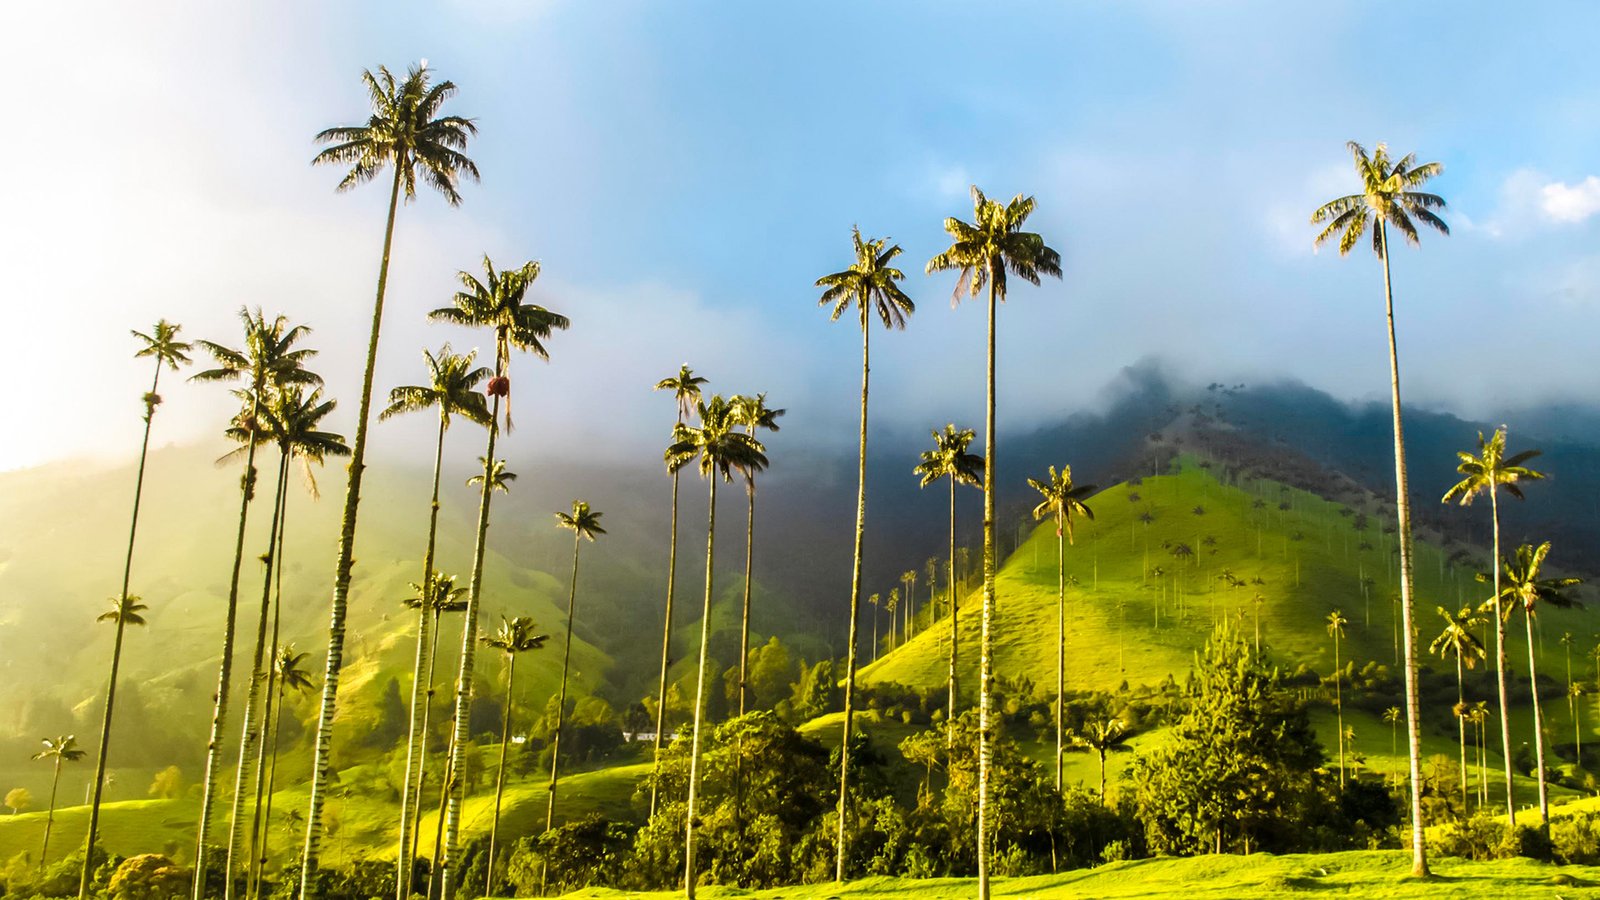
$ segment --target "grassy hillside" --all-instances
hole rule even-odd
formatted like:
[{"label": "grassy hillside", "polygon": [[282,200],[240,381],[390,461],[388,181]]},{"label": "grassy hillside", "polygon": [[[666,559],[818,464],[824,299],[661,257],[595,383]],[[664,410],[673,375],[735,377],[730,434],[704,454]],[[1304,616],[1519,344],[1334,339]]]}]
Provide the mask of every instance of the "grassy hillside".
[{"label": "grassy hillside", "polygon": [[[1144,898],[1173,897],[1243,900],[1247,898],[1280,898],[1292,892],[1318,892],[1342,897],[1393,900],[1404,898],[1544,898],[1592,896],[1600,884],[1600,867],[1554,866],[1521,859],[1491,862],[1473,862],[1451,859],[1435,860],[1435,877],[1426,881],[1409,879],[1409,854],[1399,851],[1371,851],[1313,855],[1212,856],[1123,862],[1057,875],[996,879],[992,884],[993,896],[1025,898],[1046,897]],[[903,879],[871,877],[846,884],[752,891],[711,885],[696,893],[709,898],[746,898],[770,900],[803,896],[860,900],[951,900],[974,896],[974,879]],[[563,895],[570,898],[661,897],[681,896],[681,892],[644,893],[591,889]]]},{"label": "grassy hillside", "polygon": [[[1108,487],[1089,500],[1096,519],[1077,522],[1075,544],[1067,547],[1067,684],[1074,689],[1113,689],[1123,682],[1153,684],[1171,674],[1181,679],[1217,620],[1234,618],[1251,634],[1257,628],[1270,655],[1289,671],[1302,663],[1322,673],[1332,672],[1334,648],[1325,623],[1330,610],[1340,609],[1349,622],[1340,647],[1341,663],[1396,665],[1398,568],[1394,536],[1381,531],[1388,520],[1375,507],[1355,509],[1266,480],[1224,485],[1210,470],[1188,460],[1178,472]],[[1054,684],[1057,574],[1055,528],[1047,523],[1036,527],[998,573],[994,627],[996,673],[1009,678],[1028,677],[1040,689]],[[1473,567],[1420,538],[1416,543],[1416,606],[1423,650],[1441,626],[1433,607],[1459,605],[1487,594],[1472,578]],[[946,682],[948,620],[921,632],[862,671],[865,683],[892,682],[931,687]],[[1541,674],[1564,678],[1563,631],[1585,636],[1600,630],[1600,610],[1551,611],[1541,615]],[[963,682],[969,692],[975,683],[981,600],[975,591],[962,598],[958,624]],[[1511,669],[1526,672],[1526,644],[1520,616],[1513,623],[1509,647]]]}]

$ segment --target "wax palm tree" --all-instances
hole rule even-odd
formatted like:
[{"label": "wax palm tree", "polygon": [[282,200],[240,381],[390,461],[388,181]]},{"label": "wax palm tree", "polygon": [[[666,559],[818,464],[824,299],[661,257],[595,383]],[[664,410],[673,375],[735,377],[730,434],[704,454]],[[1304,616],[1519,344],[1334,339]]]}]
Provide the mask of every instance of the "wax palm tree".
[{"label": "wax palm tree", "polygon": [[495,634],[482,636],[482,641],[485,645],[504,652],[506,661],[506,687],[494,808],[488,851],[485,897],[493,895],[495,852],[503,793],[507,748],[510,741],[510,727],[513,704],[513,694],[516,657],[520,654],[542,648],[549,635],[535,634],[536,624],[529,617],[516,617],[509,619],[502,618],[501,626]]},{"label": "wax palm tree", "polygon": [[949,479],[948,561],[949,571],[948,581],[950,621],[950,642],[947,681],[947,749],[953,747],[956,720],[958,644],[955,527],[955,489],[958,484],[982,486],[983,458],[967,451],[975,435],[973,429],[957,429],[954,424],[947,424],[943,432],[931,431],[935,448],[921,452],[921,460],[912,472],[920,478],[919,486],[925,488],[941,479]]},{"label": "wax palm tree", "polygon": [[[1478,660],[1484,658],[1485,650],[1473,630],[1484,625],[1485,620],[1475,615],[1471,607],[1465,607],[1455,614],[1443,607],[1437,607],[1437,613],[1445,621],[1445,627],[1430,645],[1430,652],[1442,657],[1455,656],[1458,685],[1458,708],[1464,711],[1468,708],[1464,696],[1464,668],[1474,668]],[[1461,788],[1464,811],[1466,807],[1467,787],[1467,771],[1465,751],[1465,715],[1458,714],[1458,735],[1460,747]]]},{"label": "wax palm tree", "polygon": [[1514,828],[1515,814],[1510,727],[1507,711],[1510,703],[1505,671],[1507,666],[1506,625],[1509,620],[1509,610],[1499,608],[1501,593],[1500,562],[1501,556],[1498,505],[1500,489],[1520,501],[1524,496],[1517,482],[1543,479],[1543,475],[1522,464],[1540,455],[1539,450],[1530,450],[1506,457],[1506,429],[1502,426],[1487,440],[1479,433],[1477,454],[1459,450],[1457,471],[1464,477],[1442,496],[1443,503],[1455,502],[1467,507],[1480,495],[1487,494],[1490,500],[1492,531],[1493,602],[1496,606],[1495,625],[1495,665],[1500,717],[1508,816],[1508,820]]},{"label": "wax palm tree", "polygon": [[[871,314],[875,313],[886,329],[904,329],[906,318],[914,313],[915,305],[898,284],[905,275],[891,264],[902,251],[898,245],[889,245],[887,239],[864,239],[857,227],[852,236],[855,260],[847,269],[818,278],[816,286],[825,288],[818,305],[831,308],[830,321],[837,321],[854,305],[862,332],[862,377],[858,464],[858,486],[848,630],[843,733],[841,747],[850,747],[854,708],[859,609],[863,562],[866,501],[866,475]],[[848,810],[848,773],[850,753],[840,753],[840,785],[836,842],[836,881],[844,881],[847,852],[846,817]]]},{"label": "wax palm tree", "polygon": [[[493,329],[495,340],[495,375],[487,382],[487,391],[492,398],[483,472],[478,481],[480,499],[476,539],[463,632],[460,666],[456,683],[456,704],[453,731],[455,736],[446,777],[462,770],[461,756],[466,750],[471,701],[472,677],[478,631],[477,623],[492,492],[508,481],[493,465],[502,399],[507,404],[506,429],[511,429],[509,404],[512,384],[508,374],[512,349],[521,349],[548,361],[546,343],[554,331],[568,328],[569,319],[526,300],[528,291],[541,272],[539,264],[531,261],[516,269],[497,270],[486,255],[483,279],[464,271],[457,273],[462,289],[453,296],[454,305],[430,312],[431,319],[458,325]],[[453,896],[451,867],[457,861],[463,782],[449,792],[442,880],[444,897]]]},{"label": "wax palm tree", "polygon": [[[144,429],[135,485],[133,508],[120,597],[128,596],[151,427],[157,406],[162,402],[158,389],[163,367],[175,372],[191,362],[187,354],[193,347],[177,338],[182,326],[160,318],[148,334],[136,331],[130,333],[142,343],[134,358],[154,358],[155,367],[151,388],[142,396]],[[79,898],[85,897],[92,872],[93,847],[98,833],[98,819],[106,768],[106,757],[114,708],[117,676],[124,635],[123,623],[118,619],[114,640],[107,694],[93,780],[88,829],[85,845],[87,850],[80,885]]]},{"label": "wax palm tree", "polygon": [[[654,817],[657,807],[659,792],[659,768],[667,702],[668,676],[671,661],[670,652],[676,577],[679,470],[672,467],[669,459],[668,464],[672,479],[672,498],[667,588],[664,619],[661,663],[653,745],[651,789],[649,814]],[[673,392],[677,412],[675,427],[683,424],[684,420],[692,415],[702,395],[702,386],[709,380],[695,375],[685,362],[676,375],[658,381],[653,388],[658,391],[665,390]]]},{"label": "wax palm tree", "polygon": [[916,570],[907,570],[900,576],[900,582],[904,588],[907,602],[907,610],[906,619],[907,623],[906,636],[907,641],[911,638],[915,619],[915,586],[917,578]]},{"label": "wax palm tree", "polygon": [[[744,473],[747,492],[747,534],[741,626],[738,711],[741,717],[745,714],[747,694],[747,674],[753,566],[753,530],[756,490],[755,471],[749,470]],[[730,401],[740,422],[752,437],[761,429],[777,432],[781,429],[776,420],[786,414],[786,410],[766,406],[766,392],[751,396],[735,395]]]},{"label": "wax palm tree", "polygon": [[[321,383],[321,378],[303,367],[317,351],[294,347],[310,330],[304,326],[292,326],[281,314],[269,322],[260,311],[239,310],[244,333],[244,344],[239,350],[206,340],[196,342],[212,356],[217,366],[195,374],[190,380],[205,382],[245,382],[245,388],[236,392],[245,402],[245,407],[230,425],[235,433],[262,431],[263,403],[271,391],[291,386],[313,386]],[[231,672],[246,524],[256,482],[255,452],[259,439],[245,440],[245,468],[241,483],[241,501],[224,623],[223,643],[207,750],[196,844],[196,872],[204,872],[208,838],[231,687]],[[194,900],[202,900],[203,878],[197,875],[193,883]]]},{"label": "wax palm tree", "polygon": [[[265,722],[270,735],[267,774],[264,786],[259,788],[257,805],[260,810],[260,824],[261,832],[256,844],[254,881],[258,892],[262,883],[261,875],[268,858],[267,826],[270,821],[272,798],[275,786],[276,764],[279,749],[283,702],[286,692],[291,690],[302,695],[311,694],[317,687],[306,666],[309,654],[297,652],[292,642],[277,648],[272,665],[276,696],[271,696]],[[303,824],[303,816],[296,810],[291,810],[288,815],[296,824]]]},{"label": "wax palm tree", "polygon": [[[1343,733],[1341,680],[1342,682],[1342,668],[1340,660],[1340,640],[1344,635],[1348,620],[1343,616],[1341,611],[1336,609],[1329,613],[1326,619],[1328,633],[1332,639],[1334,647],[1335,665],[1333,674],[1336,693],[1337,726],[1339,733]],[[1341,791],[1345,784],[1345,771],[1344,744],[1341,739],[1339,749],[1339,778]]]},{"label": "wax palm tree", "polygon": [[[426,384],[401,386],[391,389],[389,405],[380,413],[380,421],[407,413],[437,410],[438,424],[427,534],[423,564],[423,583],[433,580],[444,439],[455,415],[472,422],[487,427],[490,412],[484,395],[477,390],[479,384],[493,375],[488,368],[475,366],[476,351],[457,355],[446,342],[436,354],[423,350],[427,373]],[[421,601],[415,607],[418,611],[417,642],[410,712],[405,779],[403,784],[397,866],[397,877],[408,885],[415,851],[414,826],[420,791],[418,742],[425,734],[419,731],[423,696],[423,654],[430,644],[430,604]],[[431,678],[426,684],[431,691]]]},{"label": "wax palm tree", "polygon": [[952,299],[958,301],[963,291],[975,298],[987,288],[988,309],[984,489],[983,595],[980,660],[980,701],[977,857],[979,900],[989,899],[989,775],[992,756],[991,730],[992,622],[995,594],[994,576],[997,567],[995,537],[995,475],[996,315],[998,302],[1005,300],[1011,274],[1037,286],[1043,276],[1061,277],[1060,256],[1036,233],[1022,230],[1036,206],[1034,199],[1018,194],[1008,205],[989,199],[973,185],[974,223],[967,223],[951,216],[943,224],[952,241],[951,246],[928,261],[926,273],[955,270],[961,273]]},{"label": "wax palm tree", "polygon": [[[300,458],[314,494],[316,489],[311,465],[322,463],[328,456],[345,457],[351,452],[340,435],[321,430],[321,421],[335,409],[335,401],[323,399],[319,388],[307,392],[295,384],[272,390],[259,406],[260,416],[252,427],[231,430],[229,436],[243,443],[259,440],[275,443],[280,454],[267,550],[263,557],[263,582],[250,680],[248,685],[232,806],[225,870],[229,892],[232,888],[236,856],[244,852],[241,837],[243,818],[241,812],[251,768],[251,746],[259,742],[257,707],[260,700],[262,683],[268,679],[275,649],[269,650],[266,640],[274,573],[274,563],[282,543],[287,492],[286,477],[291,460]],[[253,847],[239,859],[241,863],[255,856]],[[251,827],[254,836],[260,819]]]},{"label": "wax palm tree", "polygon": [[[1503,578],[1497,580],[1498,589],[1493,609],[1508,617],[1513,609],[1520,606],[1525,615],[1529,657],[1529,678],[1533,704],[1535,741],[1541,826],[1548,833],[1549,821],[1542,715],[1538,690],[1534,632],[1535,618],[1540,607],[1569,608],[1581,606],[1567,589],[1582,583],[1582,579],[1571,577],[1544,578],[1541,571],[1551,548],[1551,543],[1546,541],[1536,547],[1528,544],[1519,545],[1514,557],[1503,560]],[[1480,582],[1489,583],[1492,576],[1480,572],[1477,577]]]},{"label": "wax palm tree", "polygon": [[70,735],[53,738],[42,738],[44,748],[33,756],[33,760],[47,760],[53,763],[52,784],[39,866],[42,870],[47,860],[49,840],[53,824],[53,816],[61,768],[63,762],[76,762],[85,756],[87,752],[76,748],[75,736]]},{"label": "wax palm tree", "polygon": [[739,428],[741,422],[734,407],[721,396],[713,396],[710,401],[697,403],[698,426],[678,425],[675,429],[675,442],[666,449],[665,459],[670,468],[676,471],[696,461],[700,473],[709,483],[707,556],[704,602],[701,624],[697,683],[687,800],[685,852],[685,889],[688,900],[693,900],[696,884],[694,845],[700,757],[704,724],[707,652],[710,639],[713,588],[716,499],[718,478],[730,482],[734,471],[745,473],[764,469],[767,464],[764,447],[758,439]]},{"label": "wax palm tree", "polygon": [[873,635],[872,639],[873,655],[873,661],[877,660],[879,651],[878,636],[878,615],[881,602],[881,595],[877,593],[872,593],[867,599],[868,605],[872,607],[873,613]]},{"label": "wax palm tree", "polygon": [[1093,512],[1083,501],[1095,491],[1095,485],[1074,485],[1070,466],[1064,465],[1059,472],[1051,465],[1047,480],[1028,479],[1029,485],[1039,492],[1043,499],[1032,511],[1035,521],[1050,517],[1055,523],[1058,542],[1058,605],[1057,664],[1055,724],[1056,738],[1055,777],[1057,791],[1062,790],[1062,755],[1065,751],[1063,722],[1064,702],[1065,594],[1064,543],[1072,540],[1074,518],[1079,515],[1093,520]]},{"label": "wax palm tree", "polygon": [[1072,746],[1096,752],[1099,763],[1099,797],[1102,807],[1106,802],[1106,762],[1109,753],[1128,749],[1127,742],[1135,733],[1121,718],[1103,717],[1087,721],[1083,730],[1073,736]]},{"label": "wax palm tree", "polygon": [[1383,717],[1384,721],[1391,725],[1391,756],[1397,755],[1397,743],[1396,734],[1398,723],[1400,719],[1402,711],[1398,706],[1391,706],[1385,710]]},{"label": "wax palm tree", "polygon": [[362,73],[372,113],[363,124],[329,128],[316,135],[317,142],[329,145],[313,158],[313,165],[335,165],[348,167],[337,188],[342,193],[375,179],[386,167],[392,167],[393,175],[369,334],[335,568],[328,653],[315,748],[300,892],[302,900],[311,894],[319,866],[321,811],[331,758],[331,731],[343,654],[345,620],[366,447],[367,429],[396,214],[402,190],[407,201],[414,200],[419,177],[441,194],[451,207],[461,203],[457,185],[462,178],[477,180],[478,168],[463,152],[477,128],[470,119],[440,113],[457,89],[449,80],[434,83],[425,63],[419,63],[398,79],[384,67]]},{"label": "wax palm tree", "polygon": [[1354,141],[1348,143],[1363,192],[1341,197],[1322,205],[1311,215],[1311,223],[1325,225],[1313,242],[1318,246],[1338,235],[1340,255],[1347,255],[1370,228],[1373,250],[1382,262],[1391,381],[1391,400],[1395,451],[1397,536],[1400,553],[1401,615],[1403,621],[1412,835],[1413,875],[1420,877],[1428,875],[1422,809],[1421,739],[1413,601],[1413,553],[1410,510],[1387,232],[1392,225],[1413,245],[1419,243],[1417,221],[1448,235],[1448,227],[1433,211],[1446,207],[1443,198],[1414,190],[1443,170],[1437,162],[1417,164],[1413,153],[1392,161],[1386,146],[1380,143],[1372,155]]},{"label": "wax palm tree", "polygon": [[560,685],[556,726],[552,742],[552,759],[545,830],[552,828],[558,783],[561,735],[563,731],[575,610],[575,601],[578,576],[579,552],[583,540],[594,541],[598,535],[608,533],[599,523],[603,513],[593,510],[587,502],[574,500],[571,513],[559,512],[555,514],[559,528],[571,530],[574,534],[574,549],[571,584],[569,594],[569,606],[563,650],[562,675]]}]

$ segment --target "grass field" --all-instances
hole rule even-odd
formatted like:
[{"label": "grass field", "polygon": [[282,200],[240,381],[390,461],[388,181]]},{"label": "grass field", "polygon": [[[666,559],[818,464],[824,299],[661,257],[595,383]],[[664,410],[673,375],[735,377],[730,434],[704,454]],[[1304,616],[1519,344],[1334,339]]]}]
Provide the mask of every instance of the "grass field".
[{"label": "grass field", "polygon": [[[1399,851],[1366,851],[1316,855],[1213,856],[1124,862],[1057,875],[996,879],[992,884],[993,896],[1019,898],[1149,898],[1178,897],[1194,900],[1240,900],[1300,895],[1403,900],[1410,898],[1494,898],[1500,900],[1600,897],[1600,867],[1554,866],[1520,859],[1490,862],[1472,862],[1450,859],[1435,860],[1435,877],[1424,881],[1409,878],[1410,855]],[[751,891],[710,885],[696,892],[699,897],[761,900],[825,900],[838,897],[855,900],[965,900],[975,895],[973,879],[899,879],[874,877],[839,886],[829,884]],[[680,892],[644,893],[591,889],[565,895],[570,898],[667,897],[682,896]]]}]

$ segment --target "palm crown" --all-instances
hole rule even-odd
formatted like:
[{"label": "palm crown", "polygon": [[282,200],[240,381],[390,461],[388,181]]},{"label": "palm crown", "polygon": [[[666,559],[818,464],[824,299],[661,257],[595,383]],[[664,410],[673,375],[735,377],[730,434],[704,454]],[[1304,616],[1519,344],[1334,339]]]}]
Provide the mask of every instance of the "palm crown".
[{"label": "palm crown", "polygon": [[1056,520],[1058,536],[1064,527],[1069,544],[1073,538],[1073,520],[1078,514],[1093,520],[1093,511],[1082,501],[1096,490],[1095,485],[1077,485],[1073,483],[1070,466],[1063,466],[1059,472],[1051,465],[1048,480],[1043,482],[1029,477],[1028,484],[1041,494],[1043,499],[1032,511],[1036,521],[1048,516]]},{"label": "palm crown", "polygon": [[1040,234],[1021,230],[1037,204],[1033,198],[1019,194],[1006,205],[988,198],[974,185],[971,190],[974,205],[974,223],[968,223],[953,217],[945,219],[944,228],[953,240],[951,246],[931,259],[926,266],[926,273],[956,270],[960,275],[952,300],[958,302],[964,286],[969,296],[977,296],[991,281],[996,296],[1003,301],[1007,294],[1008,272],[1037,286],[1043,276],[1061,277],[1060,255],[1046,244]]},{"label": "palm crown", "polygon": [[86,751],[76,748],[76,739],[72,734],[55,738],[42,738],[44,749],[35,754],[32,758],[36,760],[53,759],[70,762],[79,760],[86,755]]},{"label": "palm crown", "polygon": [[674,440],[664,453],[669,470],[676,472],[697,459],[701,477],[711,477],[719,473],[725,481],[731,481],[734,469],[749,475],[766,468],[768,462],[761,442],[751,435],[736,428],[742,423],[733,405],[719,395],[714,395],[710,401],[697,403],[698,426],[679,424],[674,428]]},{"label": "palm crown", "polygon": [[287,317],[280,315],[268,322],[259,308],[252,312],[242,307],[238,314],[243,324],[245,341],[242,349],[234,349],[206,340],[196,342],[213,356],[217,366],[191,376],[191,380],[206,382],[246,380],[251,390],[292,385],[321,385],[321,377],[304,368],[304,363],[318,352],[308,348],[294,349],[294,344],[311,332],[307,326],[290,326]]},{"label": "palm crown", "polygon": [[573,530],[577,538],[585,538],[593,542],[597,535],[608,533],[598,522],[604,513],[592,510],[587,502],[574,500],[571,514],[558,511],[555,515],[558,521],[558,527]]},{"label": "palm crown", "polygon": [[1442,657],[1454,655],[1468,668],[1474,668],[1477,661],[1485,657],[1485,649],[1472,630],[1481,625],[1485,620],[1475,615],[1472,607],[1463,607],[1460,612],[1454,614],[1444,607],[1437,607],[1437,613],[1445,622],[1445,628],[1430,644],[1430,651]]},{"label": "palm crown", "polygon": [[904,328],[906,317],[914,312],[914,303],[896,283],[904,279],[904,273],[890,264],[902,251],[898,245],[887,246],[887,239],[863,239],[857,227],[853,232],[853,242],[856,260],[848,269],[821,277],[816,282],[816,286],[826,288],[819,300],[819,306],[832,306],[830,318],[835,321],[853,304],[860,311],[864,328],[868,309],[875,310],[885,327]]},{"label": "palm crown", "polygon": [[935,443],[935,449],[921,452],[921,461],[912,471],[921,478],[920,486],[925,487],[944,477],[950,477],[960,484],[979,485],[982,481],[983,457],[967,452],[967,448],[975,437],[973,429],[958,429],[952,424],[947,424],[942,433],[936,430],[931,432]]},{"label": "palm crown", "polygon": [[476,390],[477,386],[493,374],[487,367],[474,367],[476,351],[457,355],[446,342],[436,355],[428,350],[423,351],[428,373],[427,384],[395,387],[390,392],[390,403],[380,414],[380,420],[402,414],[438,408],[442,427],[448,429],[452,416],[459,415],[479,425],[488,425],[490,416],[485,396]]},{"label": "palm crown", "polygon": [[309,653],[297,653],[292,643],[282,646],[272,664],[277,678],[284,688],[304,692],[308,692],[316,688],[305,666]]},{"label": "palm crown", "polygon": [[414,199],[418,173],[453,206],[461,202],[456,186],[462,175],[476,181],[480,175],[473,161],[461,153],[477,128],[469,118],[439,115],[442,104],[457,92],[454,84],[447,80],[432,85],[425,62],[411,68],[399,82],[384,66],[361,75],[370,95],[371,114],[365,124],[330,128],[316,135],[317,142],[331,145],[314,156],[313,164],[349,165],[349,170],[337,187],[342,192],[373,179],[387,165],[393,165],[407,200]]},{"label": "palm crown", "polygon": [[672,391],[677,405],[679,422],[691,415],[702,396],[702,386],[709,381],[705,378],[696,376],[686,363],[681,366],[677,375],[658,381],[653,389]]},{"label": "palm crown", "polygon": [[510,655],[542,648],[549,635],[535,634],[537,626],[532,617],[519,617],[508,618],[502,617],[500,626],[495,633],[483,635],[481,639],[484,644]]},{"label": "palm crown", "polygon": [[[490,470],[491,490],[508,493],[510,484],[518,478],[517,473],[506,471],[506,459],[497,459]],[[484,474],[477,474],[469,478],[465,484],[471,486],[481,486],[484,481]],[[485,457],[479,456],[478,460],[481,465],[485,462]]]},{"label": "palm crown", "polygon": [[468,588],[455,586],[455,576],[434,570],[426,586],[410,582],[410,587],[417,592],[417,596],[404,600],[405,606],[414,609],[426,608],[434,613],[457,612],[464,611],[467,605],[464,597]]},{"label": "palm crown", "polygon": [[1338,198],[1319,207],[1311,216],[1311,224],[1327,224],[1314,240],[1315,247],[1339,235],[1339,253],[1346,256],[1370,227],[1373,251],[1381,258],[1385,253],[1384,223],[1391,224],[1413,245],[1419,243],[1418,228],[1412,218],[1447,235],[1450,228],[1432,210],[1445,208],[1445,201],[1437,195],[1412,190],[1442,172],[1442,166],[1437,161],[1418,165],[1414,154],[1408,154],[1397,161],[1391,160],[1386,144],[1379,143],[1371,155],[1360,145],[1353,141],[1347,143],[1363,186],[1363,192]]},{"label": "palm crown", "polygon": [[1480,431],[1478,438],[1478,452],[1476,456],[1466,451],[1458,451],[1459,464],[1456,470],[1465,477],[1448,490],[1441,500],[1445,503],[1457,501],[1464,506],[1470,505],[1477,495],[1499,488],[1521,500],[1524,495],[1516,483],[1523,480],[1543,480],[1544,475],[1521,464],[1542,454],[1540,450],[1528,450],[1506,458],[1506,432],[1503,427],[1498,429],[1486,440]]},{"label": "palm crown", "polygon": [[[1533,616],[1540,605],[1558,608],[1570,608],[1582,605],[1566,589],[1582,583],[1582,579],[1573,577],[1541,578],[1541,570],[1551,548],[1551,543],[1546,541],[1536,547],[1528,544],[1519,545],[1513,557],[1503,559],[1504,571],[1500,596],[1503,601],[1504,615],[1509,616],[1514,605],[1521,605],[1528,615]],[[1478,573],[1476,579],[1483,584],[1492,581],[1492,576],[1486,573]],[[1493,601],[1483,604],[1484,610],[1493,609]]]},{"label": "palm crown", "polygon": [[192,349],[192,344],[176,340],[182,325],[171,323],[164,319],[159,319],[149,335],[135,330],[131,331],[132,335],[144,343],[143,347],[135,353],[135,358],[145,358],[154,357],[158,359],[158,365],[164,365],[176,372],[180,366],[192,362],[186,354]]},{"label": "palm crown", "polygon": [[148,606],[142,603],[142,598],[135,595],[130,596],[115,596],[108,598],[111,606],[110,610],[96,617],[96,621],[112,622],[127,625],[143,626],[147,624],[141,613],[147,610]]}]

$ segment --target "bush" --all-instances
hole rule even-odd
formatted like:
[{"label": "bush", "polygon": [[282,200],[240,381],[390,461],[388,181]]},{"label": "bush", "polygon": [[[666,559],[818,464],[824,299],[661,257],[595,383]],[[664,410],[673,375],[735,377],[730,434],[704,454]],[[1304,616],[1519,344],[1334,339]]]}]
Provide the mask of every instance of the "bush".
[{"label": "bush", "polygon": [[1563,863],[1590,865],[1600,864],[1600,818],[1592,814],[1580,814],[1553,820],[1551,824],[1551,840],[1556,858]]},{"label": "bush", "polygon": [[141,854],[126,859],[116,868],[109,880],[108,891],[114,900],[176,900],[189,895],[192,882],[192,871],[159,854]]}]

